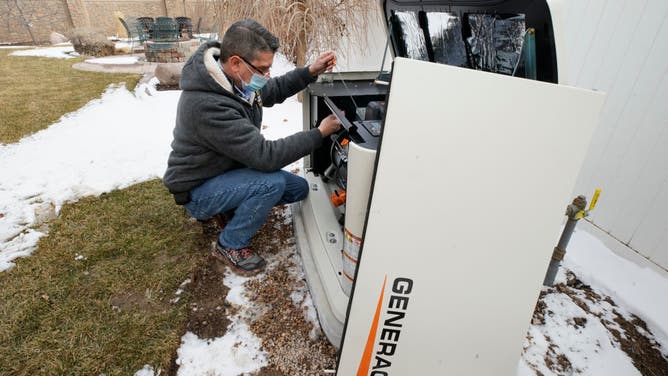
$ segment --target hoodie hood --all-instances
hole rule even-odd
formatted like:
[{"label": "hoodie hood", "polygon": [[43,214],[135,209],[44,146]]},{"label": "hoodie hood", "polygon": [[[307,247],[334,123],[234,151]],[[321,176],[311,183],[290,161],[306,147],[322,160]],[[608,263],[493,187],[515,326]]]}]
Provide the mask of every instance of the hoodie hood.
[{"label": "hoodie hood", "polygon": [[220,41],[210,41],[200,46],[196,52],[191,56],[183,68],[180,80],[180,89],[188,91],[201,91],[216,92],[222,94],[234,93],[232,85],[223,72],[218,64],[218,59],[220,55]]}]

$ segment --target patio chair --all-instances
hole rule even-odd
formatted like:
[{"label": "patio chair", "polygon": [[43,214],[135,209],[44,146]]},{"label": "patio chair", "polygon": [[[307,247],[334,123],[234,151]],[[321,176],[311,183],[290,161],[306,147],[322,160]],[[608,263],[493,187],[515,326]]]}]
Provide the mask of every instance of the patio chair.
[{"label": "patio chair", "polygon": [[179,27],[177,22],[173,19],[169,17],[157,17],[154,25],[153,34],[153,40],[158,41],[174,41],[178,40],[179,36]]},{"label": "patio chair", "polygon": [[[140,33],[139,37],[142,42],[148,40],[152,39],[152,34],[155,22],[155,20],[151,17],[138,17],[136,21],[137,28]],[[143,35],[144,38],[142,38],[142,33]]]},{"label": "patio chair", "polygon": [[125,29],[128,36],[128,40],[127,41],[130,45],[130,50],[134,52],[134,42],[139,41],[141,42],[139,37],[139,33],[138,29],[136,25],[137,21],[131,17],[120,18],[119,16],[119,20]]},{"label": "patio chair", "polygon": [[192,39],[193,35],[193,28],[191,20],[189,17],[175,17],[175,19],[178,25],[180,39]]}]

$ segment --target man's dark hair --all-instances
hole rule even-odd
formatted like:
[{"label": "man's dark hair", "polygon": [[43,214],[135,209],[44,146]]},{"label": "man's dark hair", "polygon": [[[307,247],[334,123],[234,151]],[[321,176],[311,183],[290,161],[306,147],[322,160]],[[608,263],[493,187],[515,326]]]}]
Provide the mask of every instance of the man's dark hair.
[{"label": "man's dark hair", "polygon": [[255,59],[259,51],[270,51],[274,54],[279,47],[279,40],[257,21],[250,19],[245,19],[234,23],[228,28],[224,35],[221,45],[221,60],[224,64],[231,56],[237,55],[251,61]]}]

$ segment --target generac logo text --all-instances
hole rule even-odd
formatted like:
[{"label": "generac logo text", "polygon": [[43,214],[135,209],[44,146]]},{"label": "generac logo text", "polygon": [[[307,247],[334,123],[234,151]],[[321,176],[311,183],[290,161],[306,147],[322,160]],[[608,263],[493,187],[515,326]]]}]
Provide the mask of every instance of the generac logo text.
[{"label": "generac logo text", "polygon": [[[382,304],[384,294],[386,279],[383,283],[383,285],[367,342],[357,375],[384,376],[390,375],[392,363],[398,347],[411,293],[413,288],[413,280],[408,278],[398,277],[393,280],[390,295],[386,305]],[[380,319],[381,307],[385,309],[384,320],[380,331],[380,335],[376,337]],[[374,346],[377,337],[379,342]]]}]

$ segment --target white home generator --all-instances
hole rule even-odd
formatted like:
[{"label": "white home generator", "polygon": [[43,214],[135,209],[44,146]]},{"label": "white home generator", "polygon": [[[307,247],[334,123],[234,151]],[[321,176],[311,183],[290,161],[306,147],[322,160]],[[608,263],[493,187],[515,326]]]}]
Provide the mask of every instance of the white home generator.
[{"label": "white home generator", "polygon": [[[486,0],[428,1],[388,0],[380,2],[392,63],[392,71],[356,71],[326,74],[306,89],[303,100],[305,129],[316,127],[322,119],[333,113],[342,121],[342,131],[330,137],[304,161],[305,176],[311,189],[307,198],[293,209],[298,248],[303,258],[306,276],[324,333],[341,351],[337,375],[411,375],[415,374],[512,375],[559,229],[562,205],[569,197],[602,103],[602,95],[557,85],[562,69],[557,63],[559,39],[553,16],[556,3],[543,0]],[[533,203],[529,237],[511,226],[526,214],[516,210],[528,201]],[[475,330],[483,316],[499,313],[493,333]],[[558,152],[558,146],[569,143],[568,153]],[[501,290],[512,295],[500,299],[496,288]],[[378,52],[378,66],[382,67],[383,51]],[[463,335],[459,329],[469,326],[473,329]],[[570,138],[575,132],[581,137],[576,143]]]}]

